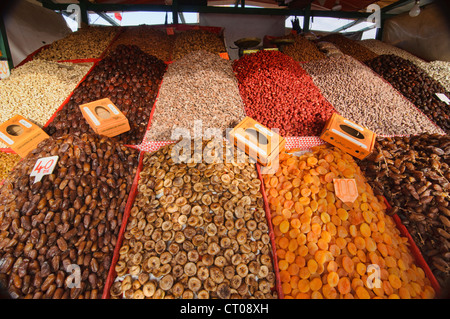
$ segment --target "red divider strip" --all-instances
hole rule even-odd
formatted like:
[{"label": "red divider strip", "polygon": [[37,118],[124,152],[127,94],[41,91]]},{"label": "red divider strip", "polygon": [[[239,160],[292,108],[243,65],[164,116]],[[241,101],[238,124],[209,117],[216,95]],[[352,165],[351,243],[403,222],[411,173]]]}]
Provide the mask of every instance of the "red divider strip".
[{"label": "red divider strip", "polygon": [[126,228],[131,209],[133,206],[135,198],[137,194],[137,189],[140,176],[140,172],[142,171],[144,153],[140,151],[139,156],[139,163],[137,168],[135,177],[131,188],[125,208],[121,226],[118,236],[117,242],[115,247],[111,264],[105,284],[102,295],[102,299],[109,299],[110,295],[110,289],[114,282],[116,275],[115,266],[119,258],[119,251],[121,247],[123,241],[124,235]]},{"label": "red divider strip", "polygon": [[269,236],[271,240],[272,249],[273,257],[274,270],[276,282],[275,283],[275,288],[278,294],[278,299],[284,299],[284,294],[281,287],[281,281],[279,272],[278,261],[276,252],[275,237],[273,229],[272,221],[271,216],[270,209],[268,201],[265,190],[264,183],[261,172],[260,165],[256,162],[257,173],[258,171],[258,176],[261,182],[261,188],[260,190],[263,196],[264,202],[264,208],[269,228]]}]

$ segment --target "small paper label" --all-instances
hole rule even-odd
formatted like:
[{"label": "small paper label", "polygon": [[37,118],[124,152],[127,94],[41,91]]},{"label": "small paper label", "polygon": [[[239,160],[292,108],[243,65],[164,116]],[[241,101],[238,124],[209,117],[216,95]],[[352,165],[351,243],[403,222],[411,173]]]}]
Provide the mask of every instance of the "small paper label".
[{"label": "small paper label", "polygon": [[11,145],[14,144],[14,141],[13,141],[7,136],[1,132],[0,133],[0,138],[4,140],[7,144]]},{"label": "small paper label", "polygon": [[356,181],[355,179],[333,179],[334,187],[336,196],[345,203],[352,203],[356,200],[358,196],[358,192],[357,188]]},{"label": "small paper label", "polygon": [[10,75],[10,71],[8,61],[2,61],[4,60],[0,61],[0,79],[5,79],[9,77]]},{"label": "small paper label", "polygon": [[88,107],[85,107],[83,108],[86,113],[91,119],[93,121],[94,125],[99,126],[100,124],[100,122],[98,120],[90,110]]},{"label": "small paper label", "polygon": [[167,33],[167,35],[174,35],[174,28],[170,27],[166,29]]},{"label": "small paper label", "polygon": [[224,59],[229,60],[229,56],[227,52],[221,52],[223,53],[219,53],[219,56]]},{"label": "small paper label", "polygon": [[441,93],[436,93],[436,95],[440,100],[448,105],[450,104],[450,100],[445,94]]},{"label": "small paper label", "polygon": [[44,175],[48,175],[52,174],[53,171],[59,158],[59,156],[53,156],[49,157],[46,157],[38,159],[30,175],[31,176],[35,176],[35,178],[34,183],[35,183],[41,180]]},{"label": "small paper label", "polygon": [[108,108],[112,111],[114,115],[118,115],[119,113],[119,112],[112,104],[108,104]]}]

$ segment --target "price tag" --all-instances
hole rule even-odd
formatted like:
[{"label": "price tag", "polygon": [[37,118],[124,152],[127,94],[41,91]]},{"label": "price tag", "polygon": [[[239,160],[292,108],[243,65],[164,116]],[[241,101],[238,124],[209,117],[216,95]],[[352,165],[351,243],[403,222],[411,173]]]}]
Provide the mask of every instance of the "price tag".
[{"label": "price tag", "polygon": [[445,94],[441,93],[436,93],[436,95],[440,100],[448,105],[450,104],[450,100]]},{"label": "price tag", "polygon": [[44,175],[48,175],[52,174],[53,171],[59,158],[59,156],[53,156],[49,157],[46,157],[38,159],[30,175],[31,176],[35,176],[35,178],[34,183],[35,183],[41,180]]},{"label": "price tag", "polygon": [[9,77],[10,75],[10,70],[9,68],[8,61],[0,61],[0,79],[4,79]]},{"label": "price tag", "polygon": [[357,188],[356,181],[355,179],[335,179],[333,180],[335,191],[336,196],[340,199],[345,203],[352,203],[356,200],[358,196],[358,192]]},{"label": "price tag", "polygon": [[174,35],[174,28],[173,27],[169,27],[165,30],[167,31],[167,35]]}]

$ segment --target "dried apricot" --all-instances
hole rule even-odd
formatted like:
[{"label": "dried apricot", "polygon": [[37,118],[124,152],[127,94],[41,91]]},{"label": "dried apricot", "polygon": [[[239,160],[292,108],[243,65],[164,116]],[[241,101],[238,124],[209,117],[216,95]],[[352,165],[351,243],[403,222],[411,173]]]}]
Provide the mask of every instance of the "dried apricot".
[{"label": "dried apricot", "polygon": [[359,299],[370,299],[370,297],[369,292],[362,286],[358,286],[360,287],[357,287],[355,292]]}]

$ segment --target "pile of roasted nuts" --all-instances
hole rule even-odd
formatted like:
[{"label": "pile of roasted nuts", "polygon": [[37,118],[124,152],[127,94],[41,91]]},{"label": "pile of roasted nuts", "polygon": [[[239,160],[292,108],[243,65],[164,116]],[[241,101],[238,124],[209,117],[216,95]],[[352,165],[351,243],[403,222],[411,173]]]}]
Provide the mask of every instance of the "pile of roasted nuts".
[{"label": "pile of roasted nuts", "polygon": [[69,133],[79,135],[86,132],[93,132],[87,121],[83,117],[79,105],[108,97],[127,118],[130,126],[128,131],[113,138],[128,145],[135,145],[141,142],[147,129],[151,111],[157,95],[159,87],[166,69],[166,64],[155,57],[145,53],[136,46],[120,45],[106,57],[97,64],[82,83],[75,89],[69,101],[57,114],[55,118],[45,130],[50,135],[61,135]]},{"label": "pile of roasted nuts", "polygon": [[291,37],[296,41],[292,44],[288,45],[283,49],[283,53],[284,53],[291,57],[295,60],[301,62],[312,61],[316,60],[325,59],[326,55],[318,49],[314,43],[301,35],[291,35]]},{"label": "pile of roasted nuts", "polygon": [[254,163],[250,163],[247,156],[241,152],[231,153],[232,149],[223,146],[220,140],[203,141],[182,139],[179,143],[166,146],[153,153],[145,153],[138,188],[138,193],[131,211],[115,270],[117,276],[110,290],[111,298],[155,299],[166,298],[198,299],[219,298],[276,298],[274,269],[269,231],[260,190],[261,183]]},{"label": "pile of roasted nuts", "polygon": [[450,112],[448,106],[435,95],[437,93],[448,93],[441,84],[426,74],[426,73],[411,62],[395,55],[382,55],[374,59],[366,62],[368,66],[381,76],[406,97],[410,101],[434,122],[448,134],[450,131]]},{"label": "pile of roasted nuts", "polygon": [[166,32],[147,25],[141,25],[137,26],[131,26],[125,27],[123,31],[111,45],[110,51],[114,50],[119,45],[136,45],[144,52],[154,56],[164,61],[170,61],[174,38],[173,36],[169,36]]},{"label": "pile of roasted nuts", "polygon": [[[93,299],[101,297],[112,259],[127,200],[136,171],[139,152],[115,142],[109,138],[86,134],[79,136],[68,135],[43,141],[15,167],[2,186],[0,196],[0,284],[8,290],[12,298],[55,299],[65,298],[78,299]],[[58,155],[59,159],[52,174],[43,176],[37,183],[30,175],[38,158]]]},{"label": "pile of roasted nuts", "polygon": [[390,214],[398,214],[419,248],[442,288],[446,286],[450,277],[450,216],[449,197],[448,193],[450,189],[450,137],[446,135],[438,135],[423,134],[415,136],[405,137],[378,138],[374,152],[366,159],[359,164],[376,193],[384,195],[392,207]]},{"label": "pile of roasted nuts", "polygon": [[209,52],[218,54],[226,51],[226,49],[223,38],[219,35],[215,33],[204,30],[188,30],[180,33],[176,33],[176,36],[173,47],[172,59],[176,60],[180,59],[189,53],[200,50],[204,50]]},{"label": "pile of roasted nuts", "polygon": [[353,40],[346,37],[337,33],[333,33],[335,34],[330,34],[319,39],[322,42],[329,42],[337,46],[337,47],[343,54],[351,56],[361,62],[366,62],[364,61],[370,60],[378,56],[378,55],[366,47]]}]

